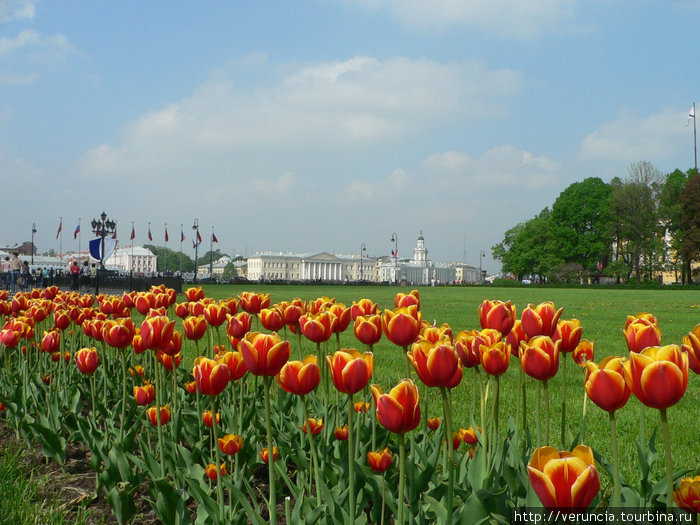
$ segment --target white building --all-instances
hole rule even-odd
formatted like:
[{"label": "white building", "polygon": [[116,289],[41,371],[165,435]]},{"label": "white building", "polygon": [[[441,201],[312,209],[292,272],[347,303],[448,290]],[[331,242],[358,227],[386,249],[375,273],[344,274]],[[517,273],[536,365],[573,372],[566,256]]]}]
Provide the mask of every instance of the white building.
[{"label": "white building", "polygon": [[375,269],[377,257],[339,256],[325,252],[315,254],[271,253],[262,253],[248,258],[247,271],[247,279],[252,280],[320,281],[327,282],[341,282],[376,281]]},{"label": "white building", "polygon": [[458,283],[471,283],[475,284],[480,282],[479,273],[479,269],[471,265],[464,263],[449,263],[449,266],[455,267],[455,277]]},{"label": "white building", "polygon": [[112,269],[116,269],[123,272],[132,272],[136,274],[150,274],[157,271],[157,256],[143,246],[134,246],[128,245],[122,248],[119,248],[108,258],[104,260],[105,267]]},{"label": "white building", "polygon": [[456,281],[456,271],[454,267],[434,263],[428,259],[428,252],[421,231],[411,260],[400,260],[396,257],[384,258],[378,265],[378,278],[379,282],[402,283],[417,285],[444,284]]}]

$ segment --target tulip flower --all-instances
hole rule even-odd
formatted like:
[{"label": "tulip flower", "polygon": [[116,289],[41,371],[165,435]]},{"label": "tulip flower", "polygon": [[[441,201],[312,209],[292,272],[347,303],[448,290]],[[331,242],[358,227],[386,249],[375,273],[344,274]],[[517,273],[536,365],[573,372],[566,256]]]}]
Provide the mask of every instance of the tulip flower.
[{"label": "tulip flower", "polygon": [[[647,347],[639,353],[631,351],[629,360],[624,367],[625,380],[632,391],[639,400],[647,406],[659,409],[664,439],[667,489],[666,494],[666,506],[671,507],[673,495],[673,471],[671,453],[670,433],[667,416],[667,409],[679,401],[683,396],[687,387],[688,379],[688,355],[676,345],[667,345],[662,347],[655,346]],[[629,326],[637,324],[633,322]]]},{"label": "tulip flower", "polygon": [[100,362],[100,360],[96,348],[82,348],[76,352],[74,357],[79,370],[82,374],[89,375],[95,372]]},{"label": "tulip flower", "polygon": [[265,334],[257,332],[248,332],[240,342],[240,350],[243,356],[247,368],[253,375],[272,376],[277,374],[288,360],[290,356],[291,347],[289,342],[281,340],[276,333],[270,334]]},{"label": "tulip flower", "polygon": [[[306,435],[310,427],[312,435],[318,435],[323,428],[323,420],[321,417],[320,419],[308,418],[300,428]],[[306,426],[308,421],[308,427]]]},{"label": "tulip flower", "polygon": [[133,396],[135,400],[138,405],[145,406],[150,405],[153,401],[155,397],[155,389],[154,385],[150,383],[146,383],[145,385],[141,386],[134,386],[133,391]]},{"label": "tulip flower", "polygon": [[353,331],[356,338],[362,343],[370,347],[377,343],[382,338],[382,325],[381,316],[376,314],[371,314],[367,315],[358,315],[354,321]]},{"label": "tulip flower", "polygon": [[420,299],[418,290],[413,290],[407,294],[405,294],[400,292],[396,294],[394,304],[395,308],[399,308],[411,306],[416,306],[419,310],[420,306]]},{"label": "tulip flower", "polygon": [[504,337],[510,332],[513,327],[515,322],[516,310],[514,305],[509,301],[503,302],[499,300],[494,301],[486,300],[479,306],[479,318],[482,329],[490,328],[499,331]]},{"label": "tulip flower", "polygon": [[315,315],[311,314],[304,315],[299,318],[299,326],[302,334],[309,340],[318,344],[327,341],[334,332],[335,326],[338,322],[337,317],[328,311],[323,311]]},{"label": "tulip flower", "polygon": [[182,303],[176,303],[174,307],[174,309],[175,315],[181,319],[184,319],[189,316],[189,314],[188,303],[184,302]]},{"label": "tulip flower", "polygon": [[125,348],[131,345],[135,332],[135,328],[131,318],[125,318],[112,321],[105,321],[105,322],[102,328],[102,338],[107,344],[115,348]]},{"label": "tulip flower", "polygon": [[583,330],[578,319],[573,319],[569,320],[561,320],[558,322],[553,338],[552,336],[553,341],[560,341],[559,350],[560,353],[569,353],[573,351],[580,341]]},{"label": "tulip flower", "polygon": [[230,371],[226,365],[204,357],[198,357],[195,362],[192,372],[196,382],[198,391],[202,394],[211,396],[215,396],[223,391],[230,379]]},{"label": "tulip flower", "polygon": [[188,302],[196,302],[204,299],[205,295],[204,290],[200,287],[191,287],[185,290],[184,294]]},{"label": "tulip flower", "polygon": [[529,339],[522,326],[522,322],[518,318],[515,322],[511,330],[506,336],[506,342],[513,348],[519,348],[521,342]]},{"label": "tulip flower", "polygon": [[319,297],[307,303],[307,312],[313,316],[319,313],[326,308],[335,302],[335,298],[330,298],[326,296],[322,296],[324,297]]},{"label": "tulip flower", "polygon": [[205,470],[205,474],[209,479],[213,481],[217,481],[219,473],[220,472],[222,476],[226,476],[227,473],[225,464],[221,463],[218,469],[216,465],[211,463],[206,466]]},{"label": "tulip flower", "polygon": [[689,512],[697,514],[700,513],[700,476],[696,476],[692,478],[682,478],[678,489],[674,491],[674,500],[678,506]]},{"label": "tulip flower", "polygon": [[409,379],[404,379],[385,395],[377,384],[371,386],[376,408],[376,414],[379,421],[386,429],[394,433],[402,434],[416,428],[420,422],[420,410],[418,390],[415,384]]},{"label": "tulip flower", "polygon": [[290,393],[302,396],[306,395],[316,388],[320,382],[321,376],[316,356],[309,355],[302,361],[290,361],[284,364],[277,376],[277,381],[281,388]]},{"label": "tulip flower", "polygon": [[282,329],[286,324],[284,320],[282,311],[276,307],[266,308],[261,310],[258,315],[260,319],[262,326],[267,330],[276,332]]},{"label": "tulip flower", "polygon": [[427,418],[426,422],[427,426],[431,431],[436,431],[439,426],[441,422],[441,418],[439,417],[435,417],[431,418]]},{"label": "tulip flower", "polygon": [[238,453],[241,449],[243,444],[242,436],[238,435],[231,434],[227,434],[222,437],[218,439],[218,445],[221,452],[227,455],[234,455]]},{"label": "tulip flower", "polygon": [[345,441],[348,439],[349,433],[348,426],[346,425],[341,426],[335,428],[334,431],[334,436],[336,440],[341,441]]},{"label": "tulip flower", "polygon": [[547,336],[535,336],[527,342],[522,342],[519,349],[519,355],[521,364],[523,369],[527,374],[535,379],[542,381],[546,381],[556,375],[559,367],[559,342],[553,342],[551,338]]},{"label": "tulip flower", "polygon": [[235,315],[228,314],[227,318],[227,325],[226,330],[229,335],[237,339],[241,339],[251,330],[252,316],[246,312],[241,312]]},{"label": "tulip flower", "polygon": [[458,334],[455,339],[454,342],[455,349],[459,355],[462,366],[466,368],[474,368],[480,364],[480,355],[477,348],[475,348],[473,344],[474,338],[479,333],[475,330],[473,331],[463,331]]},{"label": "tulip flower", "polygon": [[243,356],[239,351],[231,352],[233,351],[226,351],[217,358],[217,362],[224,364],[228,367],[230,374],[230,381],[236,381],[242,378],[246,374],[247,370]]},{"label": "tulip flower", "polygon": [[536,449],[527,467],[531,483],[538,497],[546,509],[550,510],[562,508],[587,508],[599,491],[600,485],[598,472],[594,464],[593,452],[588,446],[579,445],[572,451],[558,451],[552,447],[547,446]]},{"label": "tulip flower", "polygon": [[167,424],[170,418],[171,414],[170,410],[167,404],[164,406],[159,408],[154,406],[150,407],[146,410],[146,414],[149,421],[153,426],[158,426],[158,415],[160,415],[160,424],[163,425]]},{"label": "tulip flower", "polygon": [[489,347],[483,345],[480,347],[481,363],[483,370],[487,373],[494,376],[499,376],[506,372],[510,361],[511,349],[509,345],[504,341],[501,341]]},{"label": "tulip flower", "polygon": [[624,370],[625,378],[628,385],[637,398],[644,404],[652,408],[666,409],[678,402],[684,395],[688,381],[688,359],[687,354],[683,353],[677,345],[668,345],[662,347],[654,346],[646,348],[639,353],[631,352],[629,360],[625,363]]},{"label": "tulip flower", "polygon": [[53,330],[49,332],[44,331],[41,346],[43,352],[53,353],[60,350],[60,336],[61,332],[57,330]]},{"label": "tulip flower", "polygon": [[129,372],[130,374],[133,378],[138,377],[143,377],[145,370],[143,366],[139,365],[136,365],[129,368]]},{"label": "tulip flower", "polygon": [[[265,464],[269,464],[269,455],[268,448],[266,447],[259,452],[259,455]],[[272,450],[273,450],[273,459],[275,462],[278,458],[279,454],[278,450],[276,446],[274,446]]]},{"label": "tulip flower", "polygon": [[419,335],[419,339],[427,341],[433,344],[441,343],[452,346],[453,342],[453,333],[451,328],[448,323],[444,323],[440,326],[430,325],[424,322],[421,331]]},{"label": "tulip flower", "polygon": [[371,388],[375,403],[377,419],[387,430],[398,434],[399,456],[399,478],[397,523],[403,523],[404,507],[405,461],[404,433],[416,428],[420,422],[420,407],[418,390],[415,384],[409,379],[404,379],[386,394],[382,393],[381,387],[372,384]]},{"label": "tulip flower", "polygon": [[689,366],[696,374],[700,374],[700,324],[697,324],[693,330],[686,335],[683,339],[682,349],[688,356]]},{"label": "tulip flower", "polygon": [[[207,428],[213,428],[214,422],[214,416],[212,410],[205,410],[202,414],[202,421]],[[221,420],[221,416],[218,411],[216,414],[216,424],[218,425]]]},{"label": "tulip flower", "polygon": [[658,325],[658,319],[653,314],[646,312],[632,316],[631,314],[627,316],[625,324],[626,329],[631,323],[636,322],[641,322],[648,325]]},{"label": "tulip flower", "polygon": [[191,395],[196,393],[197,391],[196,381],[192,381],[192,382],[185,383],[184,387],[187,392]]},{"label": "tulip flower", "polygon": [[377,314],[378,308],[378,304],[369,299],[363,298],[356,302],[354,301],[350,308],[352,321],[354,321],[360,316],[368,316]]},{"label": "tulip flower", "polygon": [[282,302],[278,304],[282,314],[285,324],[292,326],[297,326],[300,318],[306,311],[306,306],[305,302],[298,298],[296,298],[288,302]]},{"label": "tulip flower", "polygon": [[643,319],[638,319],[628,324],[622,332],[626,340],[627,346],[630,351],[638,353],[648,347],[652,347],[660,345],[661,341],[661,333],[657,324],[650,324]]},{"label": "tulip flower", "polygon": [[70,318],[69,312],[63,309],[54,311],[54,324],[56,328],[62,331],[68,328],[70,324],[71,319]]},{"label": "tulip flower", "polygon": [[416,304],[404,307],[399,307],[394,310],[386,310],[382,316],[382,325],[383,331],[387,337],[393,344],[403,347],[407,347],[417,340],[421,327],[422,316]]},{"label": "tulip flower", "polygon": [[572,358],[579,366],[586,367],[586,362],[594,359],[594,342],[587,340],[581,340],[577,346],[572,353]]},{"label": "tulip flower", "polygon": [[368,464],[373,471],[380,473],[384,472],[391,466],[392,460],[392,455],[389,449],[385,448],[386,449],[376,452],[370,450],[367,454],[367,458]]},{"label": "tulip flower", "polygon": [[564,309],[555,310],[554,303],[547,301],[535,306],[529,303],[522,313],[521,318],[523,329],[529,338],[539,335],[553,336],[559,319]]},{"label": "tulip flower", "polygon": [[197,341],[201,339],[206,334],[207,326],[207,322],[203,314],[196,316],[189,316],[184,319],[182,323],[184,335],[188,340]]},{"label": "tulip flower", "polygon": [[338,334],[345,331],[348,327],[350,322],[352,321],[351,314],[351,310],[341,303],[334,303],[323,309],[329,312],[336,317],[336,322],[334,324],[332,329],[334,333]]},{"label": "tulip flower", "polygon": [[353,407],[355,412],[358,413],[364,413],[368,411],[370,407],[371,406],[369,402],[358,401],[354,403]]},{"label": "tulip flower", "polygon": [[[475,429],[470,425],[469,429],[465,429],[461,428],[459,432],[461,439],[466,443],[472,446],[476,445],[478,442],[478,440]],[[478,430],[481,432],[481,429]]]},{"label": "tulip flower", "polygon": [[246,292],[242,292],[239,296],[241,309],[251,314],[257,314],[264,308],[268,308],[270,304],[270,298],[269,294]]},{"label": "tulip flower", "polygon": [[141,326],[141,336],[143,344],[146,348],[157,350],[162,350],[166,348],[171,340],[174,328],[175,322],[170,320],[164,316],[157,316],[145,319]]},{"label": "tulip flower", "polygon": [[332,356],[326,356],[326,360],[330,370],[332,380],[337,390],[344,393],[351,395],[358,392],[363,389],[369,380],[373,372],[373,355],[370,351],[363,354],[353,349],[346,349],[335,352]]},{"label": "tulip flower", "polygon": [[607,356],[599,365],[591,361],[587,361],[587,374],[585,382],[585,390],[591,400],[602,409],[608,412],[613,412],[622,408],[626,404],[631,392],[631,391],[625,380],[624,371],[624,361],[623,358]]},{"label": "tulip flower", "polygon": [[407,356],[418,376],[426,386],[435,387],[454,388],[459,384],[462,378],[462,369],[457,351],[452,346],[445,344],[433,344],[424,340],[413,344]]},{"label": "tulip flower", "polygon": [[212,326],[217,327],[221,326],[223,323],[227,321],[227,316],[229,313],[228,308],[219,304],[208,304],[204,310],[204,316],[208,324]]}]

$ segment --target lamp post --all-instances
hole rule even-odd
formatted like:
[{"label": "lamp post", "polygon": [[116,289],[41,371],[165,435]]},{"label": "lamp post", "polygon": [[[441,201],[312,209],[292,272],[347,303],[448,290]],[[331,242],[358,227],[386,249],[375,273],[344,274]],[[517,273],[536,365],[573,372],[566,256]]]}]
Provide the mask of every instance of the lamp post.
[{"label": "lamp post", "polygon": [[363,261],[364,253],[366,252],[366,248],[365,243],[361,243],[360,258],[360,282],[364,281],[363,280]]},{"label": "lamp post", "polygon": [[92,230],[95,235],[100,238],[100,267],[96,274],[96,284],[95,293],[99,294],[99,277],[101,272],[105,270],[104,263],[104,254],[105,248],[104,241],[107,236],[112,236],[116,229],[116,223],[110,219],[107,218],[107,214],[103,211],[100,216],[99,220],[95,219],[91,221]]},{"label": "lamp post", "polygon": [[211,285],[213,282],[213,248],[214,230],[214,226],[212,226],[212,233],[210,239],[210,254],[209,275],[209,281]]},{"label": "lamp post", "polygon": [[479,268],[479,284],[483,283],[482,268],[482,261],[485,256],[485,254],[483,250],[480,251]]},{"label": "lamp post", "polygon": [[31,265],[35,264],[34,263],[34,253],[35,249],[34,238],[35,233],[37,233],[36,225],[34,222],[32,225],[31,246]]},{"label": "lamp post", "polygon": [[195,233],[195,260],[194,279],[194,283],[197,284],[198,262],[198,253],[199,241],[200,237],[198,220],[199,219],[195,218],[192,228]]},{"label": "lamp post", "polygon": [[394,260],[394,278],[398,286],[398,258],[397,260],[398,254],[398,237],[396,233],[393,233],[389,241],[394,243],[394,249],[392,253]]}]

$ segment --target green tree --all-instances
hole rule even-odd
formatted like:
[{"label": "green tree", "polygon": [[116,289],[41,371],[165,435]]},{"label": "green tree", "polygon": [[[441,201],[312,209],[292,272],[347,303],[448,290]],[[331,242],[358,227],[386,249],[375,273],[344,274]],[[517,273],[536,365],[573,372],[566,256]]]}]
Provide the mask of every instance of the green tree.
[{"label": "green tree", "polygon": [[157,256],[157,271],[162,272],[166,270],[170,272],[177,272],[181,269],[183,273],[194,271],[194,260],[187,255],[164,247],[147,244],[143,246],[148,249]]},{"label": "green tree", "polygon": [[633,272],[638,283],[644,278],[651,279],[654,271],[662,268],[665,251],[663,236],[664,229],[659,219],[659,197],[661,186],[661,173],[648,161],[642,161],[629,165],[627,178],[623,181],[616,180],[612,185],[612,215],[615,219],[613,230],[616,236],[616,254],[623,259],[630,272],[627,279]]},{"label": "green tree", "polygon": [[554,251],[556,256],[565,263],[575,263],[588,270],[594,270],[600,262],[606,262],[610,252],[610,201],[611,187],[596,176],[570,185],[561,193],[552,206],[551,219],[551,233],[552,237],[550,246]]},{"label": "green tree", "polygon": [[492,255],[502,263],[502,271],[512,273],[521,281],[526,275],[537,274],[545,278],[553,276],[554,272],[561,264],[561,260],[556,257],[551,249],[551,211],[546,207],[535,217],[524,223],[520,223],[506,232],[502,242],[492,247]]},{"label": "green tree", "polygon": [[688,283],[692,283],[691,262],[700,260],[700,176],[694,169],[692,174],[684,187],[679,199],[681,211],[680,228],[682,233],[681,252],[686,268],[688,279]]},{"label": "green tree", "polygon": [[681,281],[686,283],[685,267],[682,263],[681,250],[682,241],[680,197],[693,170],[684,173],[677,169],[665,176],[659,197],[659,216],[669,240],[668,245],[670,250],[667,256],[667,269],[674,271],[675,275],[675,281],[679,281],[677,271],[681,270],[682,276]]}]

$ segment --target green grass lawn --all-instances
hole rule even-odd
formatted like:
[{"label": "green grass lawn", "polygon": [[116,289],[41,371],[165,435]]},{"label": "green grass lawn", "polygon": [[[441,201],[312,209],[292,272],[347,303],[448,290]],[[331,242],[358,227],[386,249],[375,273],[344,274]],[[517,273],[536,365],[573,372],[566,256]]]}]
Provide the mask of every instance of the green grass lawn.
[{"label": "green grass lawn", "polygon": [[[583,338],[594,341],[596,362],[609,355],[629,355],[622,332],[627,314],[650,312],[657,316],[662,333],[662,344],[680,344],[684,335],[700,322],[700,294],[693,290],[570,289],[529,287],[517,288],[473,287],[420,287],[422,319],[439,324],[448,323],[456,335],[460,330],[480,328],[477,309],[484,299],[510,300],[517,306],[517,317],[527,304],[551,300],[558,307],[564,307],[562,319],[578,318],[583,326]],[[243,291],[270,293],[272,303],[299,297],[304,300],[327,296],[349,305],[365,296],[378,303],[381,309],[392,308],[395,294],[399,291],[408,292],[410,288],[359,286],[231,285],[227,286],[204,286],[207,297],[222,298],[236,296]],[[697,422],[700,418],[700,381],[691,371],[687,392],[682,400],[669,410],[675,470],[688,469],[694,472],[700,467]],[[637,478],[636,441],[639,434],[640,420],[644,417],[648,437],[658,428],[657,446],[659,457],[664,458],[658,411],[644,407],[632,396],[627,405],[617,413],[621,473],[631,479]],[[375,374],[373,381],[387,389],[405,376],[405,359],[399,349],[384,338],[375,347]],[[584,372],[567,356],[568,377],[567,422],[568,432],[566,441],[570,442],[582,429],[583,385]],[[585,443],[610,460],[609,415],[588,401]],[[518,388],[519,364],[513,360],[508,371],[501,379],[501,429],[505,426],[506,418],[515,416],[520,396]],[[468,427],[473,377],[468,370],[461,384],[453,390],[454,416],[456,426]],[[561,448],[559,428],[561,415],[562,383],[561,372],[550,381],[551,417],[550,445]],[[536,383],[528,379],[528,419],[531,431],[535,430]],[[439,391],[428,391],[429,417],[442,415]],[[349,328],[340,338],[341,346],[362,349]],[[296,336],[289,335],[293,357],[298,355]],[[303,353],[312,353],[314,345],[305,339]],[[335,341],[330,339],[328,352],[335,350]],[[662,458],[657,465],[659,473],[663,464]]]}]

